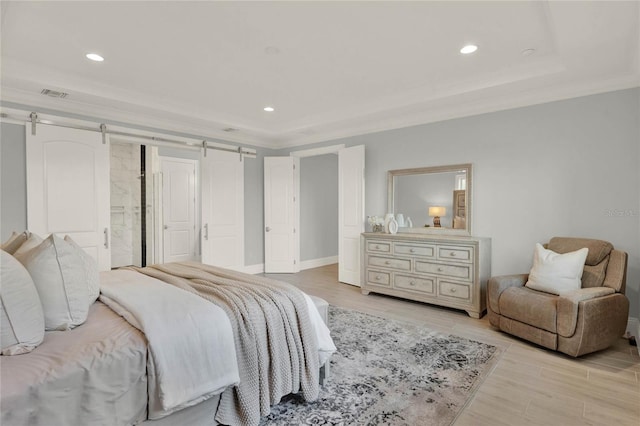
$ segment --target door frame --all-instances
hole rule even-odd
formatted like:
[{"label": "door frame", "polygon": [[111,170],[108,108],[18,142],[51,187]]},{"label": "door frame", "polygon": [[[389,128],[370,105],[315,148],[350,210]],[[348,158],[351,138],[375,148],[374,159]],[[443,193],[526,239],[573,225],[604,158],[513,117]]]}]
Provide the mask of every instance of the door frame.
[{"label": "door frame", "polygon": [[[346,148],[345,144],[338,144],[329,146],[295,151],[290,152],[289,156],[298,158],[298,159],[329,154],[339,155],[339,151]],[[300,179],[301,167],[299,164],[298,169],[297,178],[298,182],[296,182],[297,190],[297,202],[295,207],[296,211],[296,215],[298,222],[297,227],[298,231],[295,236],[296,241],[295,245],[296,249],[296,258],[300,260],[300,231],[299,233],[300,226],[299,222],[300,214],[300,196],[299,192],[300,186]],[[299,261],[297,266],[301,267],[302,261]],[[337,157],[335,161],[339,161]],[[339,190],[337,195],[339,198]],[[339,240],[337,244],[341,244]]]}]

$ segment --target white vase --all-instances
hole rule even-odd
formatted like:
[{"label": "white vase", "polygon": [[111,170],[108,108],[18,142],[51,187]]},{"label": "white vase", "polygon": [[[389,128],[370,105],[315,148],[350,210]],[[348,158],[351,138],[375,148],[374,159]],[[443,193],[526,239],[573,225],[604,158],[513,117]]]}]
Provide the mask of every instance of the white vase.
[{"label": "white vase", "polygon": [[413,225],[412,221],[410,217],[407,217],[406,221],[406,225],[408,228],[412,228],[413,226]]},{"label": "white vase", "polygon": [[388,232],[391,234],[396,234],[398,230],[398,223],[395,218],[392,217],[388,225]]},{"label": "white vase", "polygon": [[392,219],[395,220],[394,217],[395,216],[391,213],[387,213],[385,216],[384,224],[386,233],[390,233],[389,228],[389,224]]},{"label": "white vase", "polygon": [[398,227],[404,227],[406,226],[405,221],[403,214],[399,213],[396,216],[396,220],[398,224]]}]

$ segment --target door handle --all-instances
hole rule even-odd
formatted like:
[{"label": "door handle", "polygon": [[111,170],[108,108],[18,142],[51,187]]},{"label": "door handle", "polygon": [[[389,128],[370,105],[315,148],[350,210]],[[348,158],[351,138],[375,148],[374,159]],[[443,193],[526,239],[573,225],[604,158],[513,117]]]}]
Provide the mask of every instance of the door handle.
[{"label": "door handle", "polygon": [[108,228],[104,228],[103,235],[104,233],[104,248],[107,249],[109,248],[109,235]]},{"label": "door handle", "polygon": [[164,230],[167,230],[169,228],[168,225],[164,225],[163,229],[164,227]]},{"label": "door handle", "polygon": [[268,225],[265,229],[266,232],[270,232],[271,229]]},{"label": "door handle", "polygon": [[207,240],[208,240],[208,223],[204,225],[205,234],[204,235],[204,239]]}]

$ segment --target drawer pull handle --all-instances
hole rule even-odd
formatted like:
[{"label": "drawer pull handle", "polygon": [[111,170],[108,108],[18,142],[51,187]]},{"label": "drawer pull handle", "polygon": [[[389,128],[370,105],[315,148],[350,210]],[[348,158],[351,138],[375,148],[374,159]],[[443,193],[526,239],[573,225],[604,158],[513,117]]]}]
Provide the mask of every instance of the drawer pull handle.
[{"label": "drawer pull handle", "polygon": [[390,261],[386,260],[388,261],[385,261],[385,265],[390,265]]},{"label": "drawer pull handle", "polygon": [[444,271],[443,270],[442,266],[441,268],[440,266],[437,270],[440,272]]},{"label": "drawer pull handle", "polygon": [[381,281],[381,276],[379,275],[378,275],[374,278],[379,281],[380,279]]},{"label": "drawer pull handle", "polygon": [[380,247],[381,246],[377,245],[376,244],[375,249],[379,249]]},{"label": "drawer pull handle", "polygon": [[451,257],[455,257],[456,255],[456,253],[455,252],[451,252],[450,255]]},{"label": "drawer pull handle", "polygon": [[450,291],[451,293],[455,293],[456,291],[456,289],[455,288],[451,288]]},{"label": "drawer pull handle", "polygon": [[414,281],[411,281],[409,282],[410,286],[415,286],[416,285]]},{"label": "drawer pull handle", "polygon": [[415,251],[412,247],[409,251],[410,253],[414,253]]}]

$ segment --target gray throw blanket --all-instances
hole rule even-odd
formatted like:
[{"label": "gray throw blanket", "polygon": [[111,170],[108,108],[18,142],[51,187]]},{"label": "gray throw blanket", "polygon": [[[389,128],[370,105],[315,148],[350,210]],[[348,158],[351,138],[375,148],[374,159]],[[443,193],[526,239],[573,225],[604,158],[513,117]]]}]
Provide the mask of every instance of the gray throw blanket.
[{"label": "gray throw blanket", "polygon": [[317,399],[319,391],[319,374],[318,345],[310,322],[307,304],[301,292],[289,284],[265,278],[192,262],[181,262],[132,269],[201,296],[224,309],[230,320],[233,328],[241,383],[235,387],[226,389],[222,394],[216,417],[217,422],[228,425],[258,425],[261,416],[269,414],[271,405],[276,404],[287,394],[301,392],[303,398],[308,401]]}]

